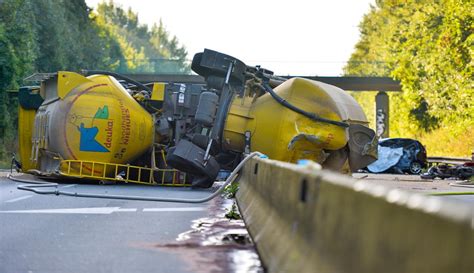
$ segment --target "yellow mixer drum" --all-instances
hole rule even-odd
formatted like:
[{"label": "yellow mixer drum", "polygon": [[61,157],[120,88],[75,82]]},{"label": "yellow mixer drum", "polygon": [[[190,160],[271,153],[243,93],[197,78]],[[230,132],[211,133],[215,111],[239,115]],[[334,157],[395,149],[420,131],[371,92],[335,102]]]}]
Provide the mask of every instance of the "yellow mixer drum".
[{"label": "yellow mixer drum", "polygon": [[[57,94],[59,100],[54,99],[55,94],[44,94],[46,99],[37,114],[35,125],[39,131],[43,131],[47,135],[48,143],[40,144],[46,153],[34,155],[47,158],[47,152],[59,154],[62,160],[76,160],[115,163],[129,163],[152,148],[154,127],[152,116],[135,101],[120,84],[113,77],[102,75],[96,75],[86,78],[78,74],[67,72],[59,72]],[[45,88],[45,93],[52,92],[50,88]],[[43,162],[42,167],[44,168],[47,162]],[[100,168],[97,172],[103,172]],[[39,158],[40,164],[43,159]]]},{"label": "yellow mixer drum", "polygon": [[[310,159],[319,162],[324,162],[326,155],[324,151],[341,149],[346,145],[349,137],[346,128],[331,124],[312,120],[285,107],[280,104],[267,93],[255,99],[249,98],[235,99],[231,107],[224,134],[224,141],[228,149],[243,151],[246,131],[250,136],[249,146],[251,151],[259,151],[276,160],[295,162],[299,159]],[[278,95],[293,105],[308,112],[314,113],[321,117],[331,120],[367,125],[367,119],[361,108],[352,97],[339,88],[319,82],[301,78],[294,78],[286,81],[274,89]]]}]

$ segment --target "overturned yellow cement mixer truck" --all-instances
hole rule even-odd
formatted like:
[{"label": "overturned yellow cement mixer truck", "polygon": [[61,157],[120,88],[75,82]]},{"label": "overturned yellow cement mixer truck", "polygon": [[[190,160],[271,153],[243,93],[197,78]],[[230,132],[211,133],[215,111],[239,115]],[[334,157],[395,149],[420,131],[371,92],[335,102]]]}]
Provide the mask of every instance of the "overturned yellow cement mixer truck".
[{"label": "overturned yellow cement mixer truck", "polygon": [[252,67],[233,57],[207,49],[193,57],[192,70],[205,78],[205,84],[167,83],[141,83],[119,74],[105,71],[85,71],[81,74],[60,71],[43,80],[39,87],[22,87],[19,93],[19,152],[22,171],[48,177],[105,180],[150,184],[175,185],[191,185],[195,187],[211,187],[220,170],[229,170],[236,166],[244,154],[257,150],[272,159],[290,162],[307,159],[318,162],[325,168],[346,172],[353,171],[366,166],[376,159],[377,141],[374,131],[367,127],[367,119],[358,103],[349,95],[339,88],[323,83],[302,78],[286,79],[274,76],[272,72],[258,66]]}]

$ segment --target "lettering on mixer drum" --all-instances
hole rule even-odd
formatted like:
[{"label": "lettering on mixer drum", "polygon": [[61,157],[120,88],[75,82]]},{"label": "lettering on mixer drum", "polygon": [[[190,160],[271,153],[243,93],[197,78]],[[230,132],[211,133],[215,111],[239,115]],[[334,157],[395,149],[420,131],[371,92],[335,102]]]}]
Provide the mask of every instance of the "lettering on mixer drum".
[{"label": "lettering on mixer drum", "polygon": [[107,123],[107,126],[105,130],[106,134],[106,140],[104,144],[107,148],[111,148],[112,144],[113,128],[113,120],[109,120]]},{"label": "lettering on mixer drum", "polygon": [[122,118],[122,126],[121,124],[122,131],[122,135],[120,144],[124,145],[128,145],[130,137],[130,131],[131,123],[130,116],[130,112],[128,108],[126,108],[122,100],[119,100],[119,105],[121,110]]}]

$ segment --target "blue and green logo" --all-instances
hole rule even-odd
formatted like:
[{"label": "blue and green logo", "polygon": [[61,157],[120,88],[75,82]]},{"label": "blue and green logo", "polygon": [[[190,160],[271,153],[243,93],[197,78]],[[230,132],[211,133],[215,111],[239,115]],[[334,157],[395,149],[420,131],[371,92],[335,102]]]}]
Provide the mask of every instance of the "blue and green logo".
[{"label": "blue and green logo", "polygon": [[99,108],[93,118],[91,127],[86,127],[82,121],[77,128],[80,133],[80,148],[79,146],[80,151],[93,152],[110,152],[104,145],[105,145],[110,148],[111,145],[113,121],[107,121],[108,126],[106,130],[107,134],[106,143],[103,145],[96,140],[96,136],[97,136],[99,132],[99,128],[93,125],[94,120],[98,119],[99,120],[109,120],[109,113],[108,106],[99,107]]}]

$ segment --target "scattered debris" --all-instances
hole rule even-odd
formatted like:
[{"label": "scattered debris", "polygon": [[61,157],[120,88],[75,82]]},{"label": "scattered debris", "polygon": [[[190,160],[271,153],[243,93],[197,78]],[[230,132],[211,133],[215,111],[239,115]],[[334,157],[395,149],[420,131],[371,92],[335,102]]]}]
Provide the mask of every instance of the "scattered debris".
[{"label": "scattered debris", "polygon": [[364,179],[368,177],[368,175],[364,175],[358,178],[356,179],[360,180]]},{"label": "scattered debris", "polygon": [[433,179],[437,178],[444,179],[453,179],[468,180],[474,176],[474,162],[469,163],[465,163],[461,165],[456,165],[452,166],[447,164],[443,164],[436,166],[431,167],[427,172],[420,175],[421,179]]}]

